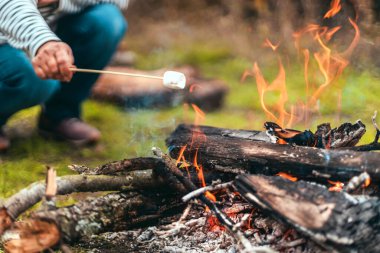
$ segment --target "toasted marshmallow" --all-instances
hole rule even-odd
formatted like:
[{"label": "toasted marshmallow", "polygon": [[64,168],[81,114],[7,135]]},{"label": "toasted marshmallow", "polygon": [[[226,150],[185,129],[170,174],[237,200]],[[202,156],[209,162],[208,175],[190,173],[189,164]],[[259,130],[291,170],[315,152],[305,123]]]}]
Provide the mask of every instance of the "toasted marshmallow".
[{"label": "toasted marshmallow", "polygon": [[169,88],[176,89],[184,89],[186,85],[186,78],[184,74],[179,72],[173,71],[167,71],[164,73],[163,80],[163,85]]}]

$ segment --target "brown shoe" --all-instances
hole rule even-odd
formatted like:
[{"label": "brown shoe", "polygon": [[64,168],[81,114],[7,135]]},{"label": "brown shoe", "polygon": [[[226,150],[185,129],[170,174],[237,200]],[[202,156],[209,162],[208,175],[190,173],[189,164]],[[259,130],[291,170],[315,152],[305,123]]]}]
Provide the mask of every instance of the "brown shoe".
[{"label": "brown shoe", "polygon": [[10,146],[10,140],[8,138],[0,128],[0,153],[3,152],[5,152]]},{"label": "brown shoe", "polygon": [[44,136],[51,136],[68,141],[76,145],[80,145],[93,144],[97,142],[101,137],[100,131],[86,123],[77,118],[71,118],[62,120],[58,125],[52,126],[48,119],[41,116],[39,122],[39,129],[40,133]]}]

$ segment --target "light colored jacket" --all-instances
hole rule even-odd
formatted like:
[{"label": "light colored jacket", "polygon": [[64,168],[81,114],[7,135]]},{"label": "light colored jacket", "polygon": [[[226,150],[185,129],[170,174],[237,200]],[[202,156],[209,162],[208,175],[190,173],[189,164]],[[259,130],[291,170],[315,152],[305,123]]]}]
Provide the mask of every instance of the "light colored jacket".
[{"label": "light colored jacket", "polygon": [[49,41],[61,41],[54,33],[49,26],[51,26],[58,18],[68,14],[76,13],[89,6],[101,3],[112,3],[123,9],[127,8],[129,0],[60,0],[55,3],[48,6],[38,7],[38,0],[0,0],[0,44],[7,43],[14,47],[26,51],[30,57],[36,56],[35,55],[40,46]]}]

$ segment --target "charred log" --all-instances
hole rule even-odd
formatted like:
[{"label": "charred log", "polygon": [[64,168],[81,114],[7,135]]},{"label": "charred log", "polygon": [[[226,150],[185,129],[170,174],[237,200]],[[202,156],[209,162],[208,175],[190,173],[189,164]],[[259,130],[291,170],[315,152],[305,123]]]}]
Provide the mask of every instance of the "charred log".
[{"label": "charred log", "polygon": [[244,198],[250,202],[258,205],[267,210],[273,215],[305,234],[324,247],[330,250],[336,250],[340,252],[380,252],[380,201],[376,198],[359,199],[344,193],[330,192],[323,186],[309,183],[302,181],[294,182],[278,177],[273,177],[250,175],[239,175],[235,181],[235,185]]},{"label": "charred log", "polygon": [[317,179],[316,177],[322,175],[330,179],[345,181],[363,172],[367,172],[374,181],[380,181],[380,154],[373,152],[357,152],[349,150],[330,150],[307,147],[273,144],[269,142],[269,138],[262,132],[254,131],[236,130],[208,127],[201,127],[189,125],[180,125],[171,135],[166,141],[167,145],[171,152],[171,157],[178,157],[181,148],[186,146],[185,155],[190,162],[197,152],[198,154],[198,162],[203,165],[205,170],[229,172],[238,174],[241,173],[274,175],[280,172],[286,172],[301,178]]},{"label": "charred log", "polygon": [[332,129],[329,123],[325,123],[318,125],[316,133],[312,133],[309,129],[303,132],[298,130],[290,129],[284,129],[280,127],[280,126],[273,122],[265,122],[264,125],[267,130],[267,134],[271,136],[271,139],[275,139],[274,143],[277,143],[277,139],[279,139],[286,143],[301,146],[315,147],[328,149],[337,148],[352,147],[356,145],[360,140],[366,131],[366,126],[359,120],[353,124],[349,123],[345,123],[340,126],[336,128]]}]

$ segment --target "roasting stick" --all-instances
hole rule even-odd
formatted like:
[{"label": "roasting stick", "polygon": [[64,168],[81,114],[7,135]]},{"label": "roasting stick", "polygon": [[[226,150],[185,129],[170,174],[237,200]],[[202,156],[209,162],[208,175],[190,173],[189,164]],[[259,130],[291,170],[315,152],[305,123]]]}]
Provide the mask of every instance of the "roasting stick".
[{"label": "roasting stick", "polygon": [[153,79],[158,79],[162,80],[165,79],[161,76],[155,76],[151,75],[139,74],[130,73],[113,71],[101,70],[88,69],[74,68],[68,68],[72,71],[75,72],[90,73],[105,74],[122,75],[126,76],[137,77]]},{"label": "roasting stick", "polygon": [[159,76],[142,74],[138,74],[122,72],[103,70],[86,69],[70,67],[69,69],[74,72],[90,73],[103,74],[107,74],[120,75],[134,77],[142,78],[157,79],[162,80],[163,85],[166,87],[174,89],[184,89],[186,85],[186,78],[184,74],[179,72],[173,71],[166,71],[163,76]]}]

